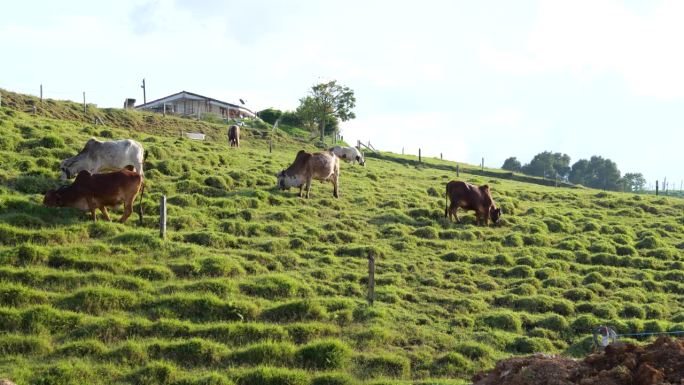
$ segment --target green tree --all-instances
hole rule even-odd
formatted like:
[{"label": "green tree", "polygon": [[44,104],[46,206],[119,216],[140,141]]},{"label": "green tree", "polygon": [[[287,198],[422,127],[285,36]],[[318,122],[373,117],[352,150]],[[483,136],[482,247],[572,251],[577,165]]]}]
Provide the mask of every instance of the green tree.
[{"label": "green tree", "polygon": [[557,176],[563,179],[567,178],[570,172],[570,158],[567,154],[555,153],[549,151],[545,151],[536,155],[529,164],[527,164],[522,167],[522,171],[527,174],[530,175],[555,178]]},{"label": "green tree", "polygon": [[283,114],[283,112],[279,110],[271,108],[269,108],[258,112],[258,116],[264,121],[272,125],[275,124],[276,120]]},{"label": "green tree", "polygon": [[589,187],[601,189],[617,191],[621,189],[621,183],[620,172],[615,163],[609,159],[605,159],[600,156],[593,156],[588,160],[580,160],[573,165],[570,173],[569,178],[572,183],[581,184]]},{"label": "green tree", "polygon": [[[312,86],[307,97],[300,99],[300,107],[297,111],[302,113],[302,117],[306,116],[309,122],[313,122],[317,125],[320,132],[320,140],[324,141],[325,132],[332,117],[332,122],[341,121],[345,121],[356,118],[352,110],[355,106],[356,101],[353,90],[347,87],[340,85],[334,80],[325,83],[322,83]],[[337,130],[337,125],[333,123],[332,128],[334,134]]]},{"label": "green tree", "polygon": [[501,168],[507,170],[515,172],[521,172],[522,170],[522,166],[520,161],[518,161],[516,157],[508,157],[504,162]]},{"label": "green tree", "polygon": [[636,192],[643,191],[646,185],[646,180],[642,173],[625,173],[623,177],[624,183],[628,191]]}]

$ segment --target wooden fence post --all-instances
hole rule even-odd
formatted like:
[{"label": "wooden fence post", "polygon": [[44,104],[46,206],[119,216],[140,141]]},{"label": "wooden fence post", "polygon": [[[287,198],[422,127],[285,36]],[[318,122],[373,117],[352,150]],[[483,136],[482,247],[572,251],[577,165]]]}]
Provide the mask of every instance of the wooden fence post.
[{"label": "wooden fence post", "polygon": [[36,115],[37,111],[37,106],[34,104],[32,107],[32,114],[35,115]]},{"label": "wooden fence post", "polygon": [[456,169],[457,177],[460,177],[460,166],[461,165],[457,164]]},{"label": "wooden fence post", "polygon": [[402,155],[404,155],[404,147],[402,147]]},{"label": "wooden fence post", "polygon": [[160,230],[160,238],[163,240],[167,239],[166,238],[166,220],[167,214],[166,201],[166,197],[164,194],[161,198],[160,205],[160,220],[159,224]]},{"label": "wooden fence post", "polygon": [[368,269],[369,267],[368,274],[369,274],[368,278],[368,295],[367,299],[369,303],[369,305],[373,305],[375,295],[374,291],[375,287],[375,281],[374,277],[375,269],[375,259],[373,255],[368,255]]},{"label": "wooden fence post", "polygon": [[422,161],[421,153],[421,149],[419,147],[419,151],[418,155],[419,159],[419,163],[423,162]]},{"label": "wooden fence post", "polygon": [[83,95],[83,109],[85,115],[87,113],[86,108],[86,94],[84,90]]},{"label": "wooden fence post", "polygon": [[656,196],[660,195],[659,194],[659,183],[657,179],[656,181],[655,189],[656,193]]},{"label": "wooden fence post", "polygon": [[481,170],[482,171],[484,171],[484,157],[482,157]]},{"label": "wooden fence post", "polygon": [[443,160],[443,156],[441,152],[440,155],[440,160]]},{"label": "wooden fence post", "polygon": [[43,101],[43,86],[41,83],[40,88],[40,100],[42,104]]}]

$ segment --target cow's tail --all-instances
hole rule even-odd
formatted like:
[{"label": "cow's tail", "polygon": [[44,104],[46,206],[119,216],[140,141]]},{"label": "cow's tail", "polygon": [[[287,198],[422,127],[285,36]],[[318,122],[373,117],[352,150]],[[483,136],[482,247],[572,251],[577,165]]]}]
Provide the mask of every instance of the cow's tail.
[{"label": "cow's tail", "polygon": [[143,179],[140,197],[139,206],[139,222],[142,227],[143,224],[143,217],[144,213],[143,204],[143,198],[146,184]]}]

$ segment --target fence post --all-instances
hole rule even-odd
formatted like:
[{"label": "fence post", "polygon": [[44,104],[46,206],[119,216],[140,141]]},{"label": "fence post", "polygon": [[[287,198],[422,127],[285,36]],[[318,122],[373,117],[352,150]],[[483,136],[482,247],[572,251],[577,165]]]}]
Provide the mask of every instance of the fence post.
[{"label": "fence post", "polygon": [[86,108],[86,94],[84,90],[83,95],[83,109],[85,115],[87,113]]},{"label": "fence post", "polygon": [[375,259],[373,255],[368,255],[368,268],[369,268],[368,272],[369,276],[368,277],[368,295],[367,299],[369,303],[369,305],[373,305],[375,295],[374,291],[375,287],[375,281],[374,277],[375,269]]},{"label": "fence post", "polygon": [[443,160],[443,156],[441,152],[440,155],[440,160]]},{"label": "fence post", "polygon": [[2,95],[0,92],[0,108],[2,105]]},{"label": "fence post", "polygon": [[421,150],[419,147],[419,151],[418,155],[419,159],[419,163],[422,162]]},{"label": "fence post", "polygon": [[461,165],[457,164],[456,169],[457,177],[460,177],[460,166]]},{"label": "fence post", "polygon": [[166,238],[166,218],[167,214],[166,201],[166,197],[164,194],[161,198],[160,207],[160,220],[159,224],[160,230],[160,238],[163,240],[167,239]]},{"label": "fence post", "polygon": [[37,106],[34,104],[32,107],[32,111],[33,115],[36,115],[37,111]]},{"label": "fence post", "polygon": [[43,101],[43,86],[44,85],[40,84],[40,100],[42,104]]},{"label": "fence post", "polygon": [[404,155],[404,147],[402,147],[402,155]]},{"label": "fence post", "polygon": [[482,157],[481,170],[482,171],[484,171],[484,157]]},{"label": "fence post", "polygon": [[659,183],[657,179],[656,181],[656,186],[655,184],[656,188],[655,186],[656,196],[660,195],[659,194]]}]

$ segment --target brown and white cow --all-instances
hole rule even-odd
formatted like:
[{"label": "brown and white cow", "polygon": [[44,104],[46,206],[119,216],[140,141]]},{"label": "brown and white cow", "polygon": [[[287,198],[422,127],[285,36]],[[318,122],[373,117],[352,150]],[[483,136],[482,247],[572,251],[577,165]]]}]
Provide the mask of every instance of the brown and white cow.
[{"label": "brown and white cow", "polygon": [[492,198],[489,185],[477,186],[460,181],[450,181],[446,186],[446,198],[451,202],[445,209],[445,216],[452,220],[452,216],[455,217],[456,221],[460,222],[457,212],[458,208],[462,208],[465,210],[474,210],[476,213],[476,222],[479,226],[481,219],[484,225],[488,225],[490,219],[495,223],[499,222],[501,215],[501,210],[497,208]]},{"label": "brown and white cow", "polygon": [[49,207],[70,207],[91,212],[93,221],[96,221],[96,209],[100,209],[106,221],[111,221],[107,211],[107,207],[114,207],[122,203],[124,204],[124,213],[120,220],[121,224],[125,222],[132,213],[134,200],[138,192],[142,190],[140,201],[140,218],[142,222],[142,196],[144,192],[143,178],[139,173],[135,172],[133,166],[130,165],[119,171],[100,174],[91,174],[85,170],[78,173],[74,181],[71,185],[48,191],[44,197],[43,204]]},{"label": "brown and white cow", "polygon": [[327,181],[331,181],[334,187],[333,196],[339,198],[338,186],[339,170],[339,159],[331,151],[326,151],[314,153],[310,153],[300,150],[297,154],[294,162],[290,167],[276,174],[278,181],[278,187],[282,190],[287,190],[292,187],[299,187],[300,191],[299,195],[303,197],[303,189],[306,188],[306,198],[309,198],[310,186],[313,178],[322,182]]},{"label": "brown and white cow", "polygon": [[228,133],[228,137],[230,146],[232,147],[234,146],[239,147],[240,135],[240,127],[237,125],[231,125],[229,128]]}]

